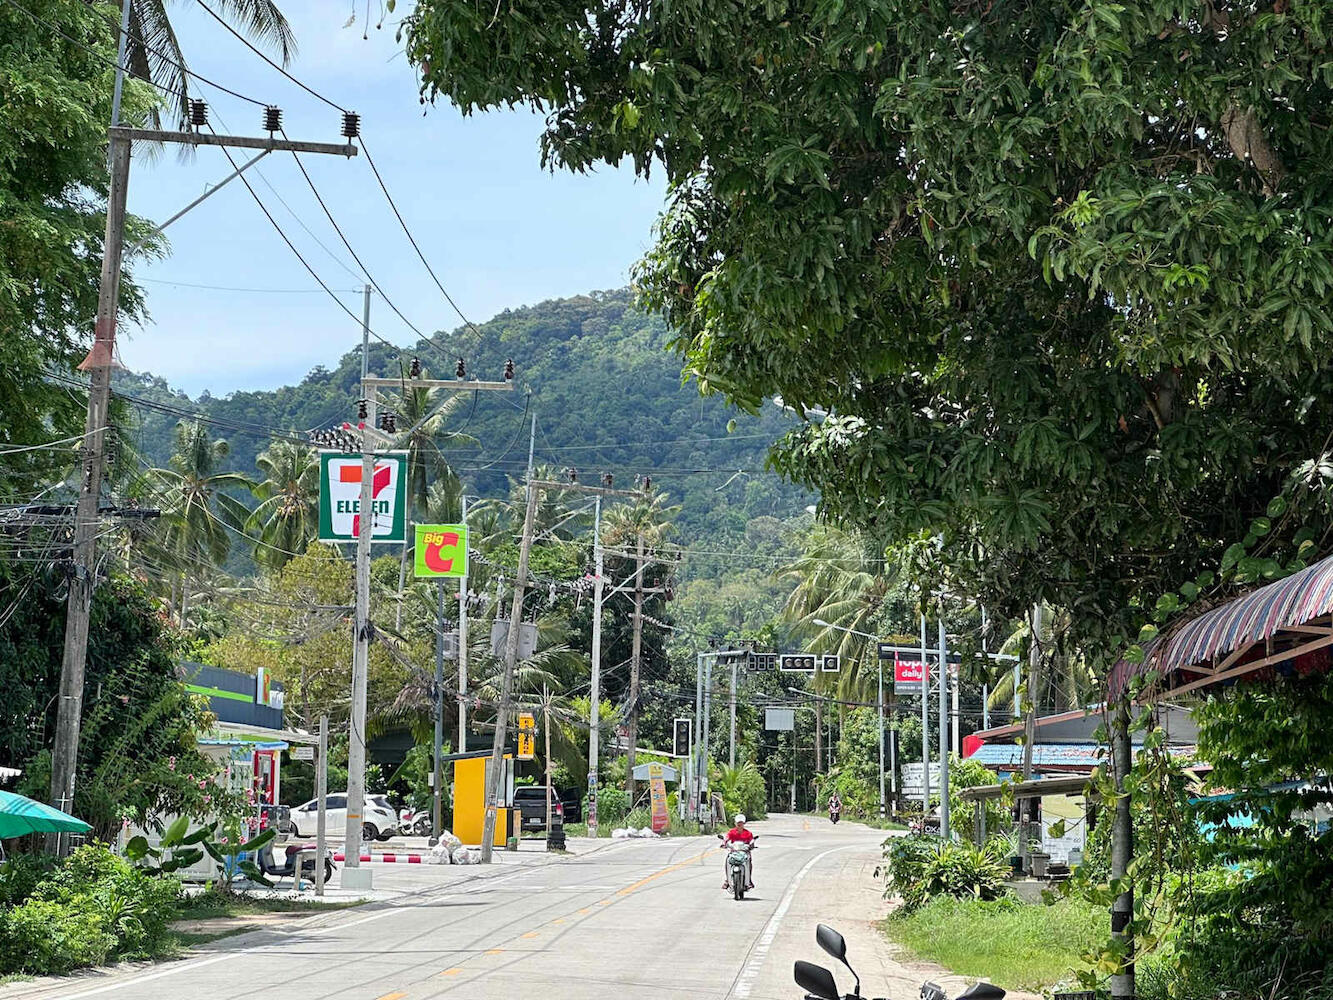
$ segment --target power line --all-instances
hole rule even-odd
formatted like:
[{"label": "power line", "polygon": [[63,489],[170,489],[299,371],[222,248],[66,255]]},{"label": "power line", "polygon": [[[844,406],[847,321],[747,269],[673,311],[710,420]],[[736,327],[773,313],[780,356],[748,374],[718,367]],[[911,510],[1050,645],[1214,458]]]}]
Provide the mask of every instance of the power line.
[{"label": "power line", "polygon": [[[172,279],[150,278],[136,276],[135,281],[141,282],[215,291],[261,294],[323,294],[323,288],[268,288],[227,286],[180,281]],[[334,291],[344,294],[360,293],[361,289],[335,289]]]}]

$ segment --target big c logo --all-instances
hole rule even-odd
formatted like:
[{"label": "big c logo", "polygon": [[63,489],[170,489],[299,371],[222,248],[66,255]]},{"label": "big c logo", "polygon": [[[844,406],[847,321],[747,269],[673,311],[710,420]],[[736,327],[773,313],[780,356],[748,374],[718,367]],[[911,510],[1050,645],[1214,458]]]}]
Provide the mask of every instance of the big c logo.
[{"label": "big c logo", "polygon": [[426,578],[463,577],[467,572],[467,525],[415,525],[415,578]]}]

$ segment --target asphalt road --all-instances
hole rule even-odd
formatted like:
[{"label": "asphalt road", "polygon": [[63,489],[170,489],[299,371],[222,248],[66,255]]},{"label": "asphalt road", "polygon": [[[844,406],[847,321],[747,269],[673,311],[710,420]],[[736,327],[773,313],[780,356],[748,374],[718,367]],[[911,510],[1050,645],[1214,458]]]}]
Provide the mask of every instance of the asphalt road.
[{"label": "asphalt road", "polygon": [[[872,923],[885,909],[874,873],[884,835],[856,824],[777,817],[753,825],[760,841],[755,856],[755,890],[741,903],[722,891],[721,852],[710,838],[615,841],[580,856],[539,858],[536,863],[462,870],[470,879],[385,903],[304,918],[277,929],[254,932],[214,943],[184,960],[23,993],[25,997],[227,1000],[261,997],[291,1000],[424,1000],[428,998],[491,998],[547,1000],[702,997],[800,1000],[790,974],[794,958],[827,961],[814,944],[815,923],[822,920],[844,931],[866,995],[910,1000],[921,977],[894,963]],[[850,993],[851,977],[843,971],[837,983]]]}]

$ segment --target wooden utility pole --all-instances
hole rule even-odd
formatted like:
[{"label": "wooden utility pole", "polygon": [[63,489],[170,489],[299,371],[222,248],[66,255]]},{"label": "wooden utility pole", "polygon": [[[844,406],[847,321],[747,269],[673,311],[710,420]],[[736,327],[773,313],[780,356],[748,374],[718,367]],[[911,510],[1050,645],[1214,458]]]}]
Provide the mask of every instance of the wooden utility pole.
[{"label": "wooden utility pole", "polygon": [[632,804],[635,791],[635,781],[633,773],[636,761],[639,713],[643,608],[644,535],[640,532],[637,539],[631,665],[631,671],[627,728],[628,734],[626,786]]},{"label": "wooden utility pole", "polygon": [[1117,794],[1112,830],[1111,857],[1111,880],[1121,880],[1125,888],[1113,901],[1111,909],[1112,937],[1125,942],[1124,964],[1119,971],[1111,976],[1110,992],[1113,1000],[1133,1000],[1136,991],[1135,942],[1129,927],[1133,916],[1133,882],[1128,876],[1133,854],[1133,828],[1130,797],[1127,782],[1132,760],[1130,733],[1131,723],[1128,696],[1124,695],[1116,704],[1111,729],[1111,761]]},{"label": "wooden utility pole", "polygon": [[[299,151],[354,156],[357,152],[355,145],[300,142],[270,138],[233,137],[184,132],[139,130],[114,126],[108,130],[110,177],[104,247],[93,348],[79,367],[90,374],[88,409],[80,455],[80,491],[74,526],[73,565],[67,604],[67,615],[54,746],[52,751],[50,796],[53,807],[69,812],[74,800],[91,603],[96,584],[96,544],[108,422],[125,230],[126,202],[132,141],[141,141]],[[62,856],[68,849],[67,834],[48,834],[47,849]]]}]

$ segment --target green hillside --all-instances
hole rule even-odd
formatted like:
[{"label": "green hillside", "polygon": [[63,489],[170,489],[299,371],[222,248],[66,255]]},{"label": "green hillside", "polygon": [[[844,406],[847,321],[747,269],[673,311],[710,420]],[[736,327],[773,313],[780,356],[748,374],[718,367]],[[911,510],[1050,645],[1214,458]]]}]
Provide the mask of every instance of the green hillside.
[{"label": "green hillside", "polygon": [[[790,518],[813,500],[764,468],[767,445],[784,431],[790,419],[775,405],[758,418],[741,413],[681,382],[679,358],[670,348],[664,322],[635,309],[628,289],[552,301],[501,313],[476,329],[461,328],[401,352],[372,340],[369,371],[382,376],[405,375],[413,355],[419,357],[428,376],[452,377],[457,357],[465,357],[469,376],[498,381],[507,358],[514,360],[518,374],[514,394],[470,393],[449,420],[447,428],[473,437],[476,443],[450,453],[470,495],[502,497],[527,464],[528,412],[537,413],[536,461],[560,468],[576,467],[585,480],[609,471],[624,485],[647,473],[681,505],[677,538],[689,547],[709,549],[744,546],[747,523],[759,516]],[[253,475],[255,457],[276,435],[304,433],[354,416],[361,362],[359,349],[345,354],[333,368],[316,367],[297,386],[192,399],[150,375],[119,374],[116,388],[142,401],[135,405],[137,449],[150,466],[166,463],[179,411],[199,411],[215,422],[212,431],[230,442],[230,468]]]}]

